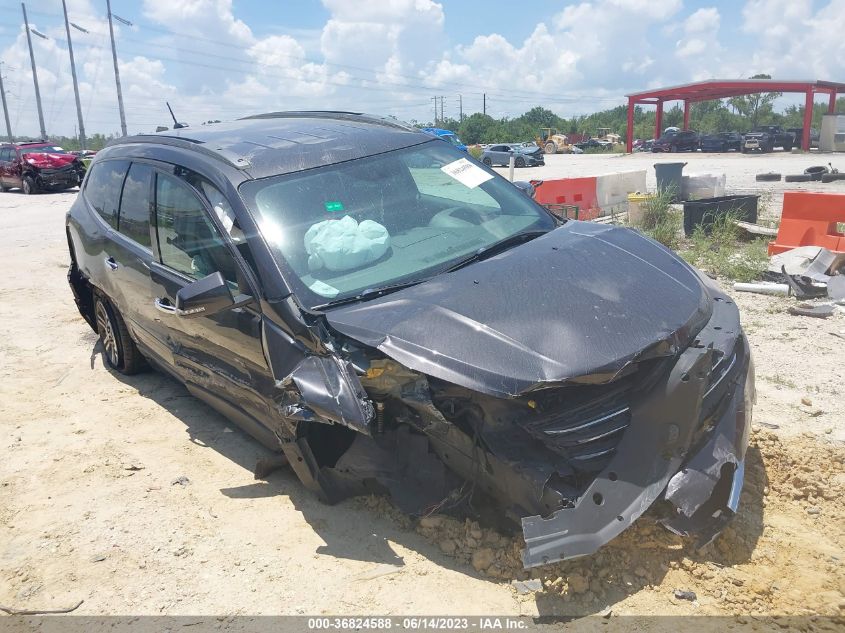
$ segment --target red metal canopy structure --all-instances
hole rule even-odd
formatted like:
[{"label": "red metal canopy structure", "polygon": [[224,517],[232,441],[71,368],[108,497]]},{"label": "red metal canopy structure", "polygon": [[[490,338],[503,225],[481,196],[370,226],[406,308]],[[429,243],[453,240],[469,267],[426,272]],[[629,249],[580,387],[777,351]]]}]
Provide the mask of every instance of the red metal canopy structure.
[{"label": "red metal canopy structure", "polygon": [[834,113],[837,95],[841,93],[845,94],[845,83],[810,80],[743,79],[741,80],[711,80],[658,89],[627,95],[628,101],[627,121],[628,125],[627,144],[627,152],[631,152],[633,148],[633,139],[634,109],[637,104],[649,104],[657,106],[655,125],[655,138],[659,137],[662,131],[663,103],[669,101],[684,101],[684,130],[689,127],[690,103],[758,93],[775,92],[803,93],[806,95],[803,134],[801,146],[806,152],[810,145],[810,132],[814,99],[817,93],[829,95],[828,113]]}]

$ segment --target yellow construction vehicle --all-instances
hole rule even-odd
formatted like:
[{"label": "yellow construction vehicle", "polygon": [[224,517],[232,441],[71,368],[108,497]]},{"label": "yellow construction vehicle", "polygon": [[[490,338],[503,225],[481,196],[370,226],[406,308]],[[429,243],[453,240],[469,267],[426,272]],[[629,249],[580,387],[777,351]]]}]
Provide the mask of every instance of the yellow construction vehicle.
[{"label": "yellow construction vehicle", "polygon": [[535,139],[536,144],[543,149],[546,154],[567,153],[571,152],[571,148],[565,135],[559,133],[557,129],[553,128],[540,128],[539,134]]}]

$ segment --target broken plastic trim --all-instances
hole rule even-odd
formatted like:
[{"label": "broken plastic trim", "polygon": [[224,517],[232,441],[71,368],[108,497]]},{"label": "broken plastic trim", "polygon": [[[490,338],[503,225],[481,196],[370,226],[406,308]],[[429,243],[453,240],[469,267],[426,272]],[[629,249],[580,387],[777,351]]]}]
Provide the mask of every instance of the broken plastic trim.
[{"label": "broken plastic trim", "polygon": [[351,363],[332,356],[309,356],[300,362],[290,376],[301,396],[302,404],[318,417],[313,420],[319,422],[325,420],[345,426],[361,433],[370,434],[370,424],[374,416],[374,409],[372,403],[367,397]]},{"label": "broken plastic trim", "polygon": [[[583,493],[572,508],[564,508],[555,512],[548,518],[534,516],[523,518],[522,524],[526,547],[523,553],[523,565],[528,568],[591,554],[625,529],[657,499],[685,457],[699,422],[701,405],[712,365],[713,349],[692,347],[682,354],[668,377],[631,407],[631,424],[617,447],[616,456]],[[654,459],[644,459],[643,454],[655,453]]]}]

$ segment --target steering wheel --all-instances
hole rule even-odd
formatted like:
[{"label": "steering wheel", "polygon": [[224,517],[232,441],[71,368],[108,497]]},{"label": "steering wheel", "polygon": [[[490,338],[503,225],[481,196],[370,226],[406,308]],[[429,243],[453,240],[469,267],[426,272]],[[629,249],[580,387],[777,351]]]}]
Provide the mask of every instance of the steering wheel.
[{"label": "steering wheel", "polygon": [[[429,227],[446,228],[466,228],[480,225],[485,219],[484,214],[470,207],[460,206],[453,206],[442,210],[435,214],[429,222]],[[472,214],[478,221],[470,221],[454,215],[458,211]]]}]

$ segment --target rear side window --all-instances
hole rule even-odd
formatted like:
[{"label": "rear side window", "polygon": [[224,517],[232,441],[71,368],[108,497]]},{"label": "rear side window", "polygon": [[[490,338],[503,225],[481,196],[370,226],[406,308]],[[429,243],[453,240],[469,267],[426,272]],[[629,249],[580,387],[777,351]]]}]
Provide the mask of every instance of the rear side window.
[{"label": "rear side window", "polygon": [[9,148],[5,148],[0,151],[0,161],[5,161],[7,162],[12,160],[12,150]]},{"label": "rear side window", "polygon": [[123,181],[129,168],[129,161],[103,161],[93,165],[88,175],[84,191],[84,196],[88,202],[101,217],[113,228],[117,229],[118,208]]},{"label": "rear side window", "polygon": [[138,163],[133,163],[124,182],[120,205],[118,230],[123,234],[138,243],[149,248],[151,244],[150,232],[151,186],[153,170],[150,166]]}]

